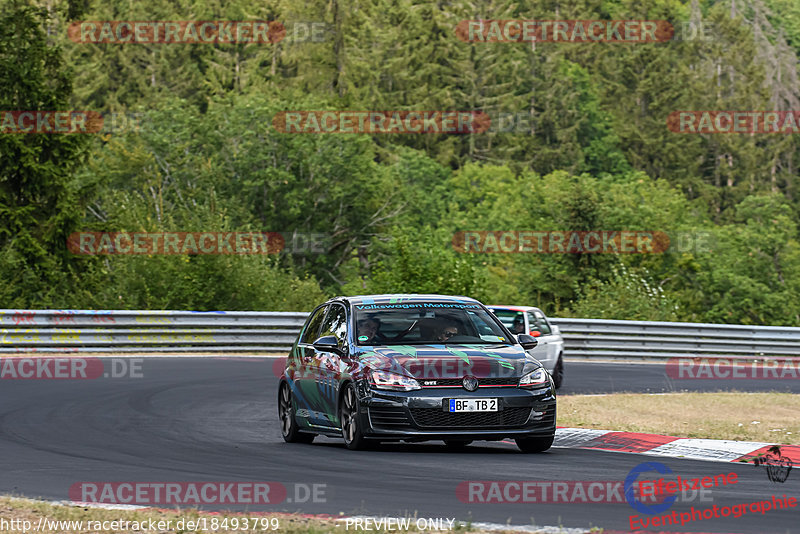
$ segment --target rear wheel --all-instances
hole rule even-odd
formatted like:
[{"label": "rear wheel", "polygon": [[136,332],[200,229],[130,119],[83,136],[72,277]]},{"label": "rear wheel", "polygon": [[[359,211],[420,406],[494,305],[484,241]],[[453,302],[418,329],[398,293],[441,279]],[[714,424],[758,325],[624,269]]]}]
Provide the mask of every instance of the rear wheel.
[{"label": "rear wheel", "polygon": [[546,451],[551,447],[554,440],[554,436],[550,436],[546,437],[522,438],[515,439],[518,448],[524,453],[538,453]]},{"label": "rear wheel", "polygon": [[342,428],[342,435],[347,448],[353,450],[359,450],[367,448],[367,441],[364,437],[359,420],[359,404],[356,392],[352,383],[348,383],[345,387],[342,396],[340,409]]},{"label": "rear wheel", "polygon": [[552,376],[555,388],[558,389],[561,387],[564,379],[564,370],[563,361],[561,355],[559,355],[557,362],[554,368]]},{"label": "rear wheel", "polygon": [[472,440],[444,440],[446,447],[451,450],[462,450],[472,443]]},{"label": "rear wheel", "polygon": [[291,390],[288,384],[284,382],[281,386],[279,397],[278,409],[283,439],[287,442],[292,443],[310,443],[315,439],[315,434],[304,433],[299,430],[299,427],[295,419],[295,413]]}]

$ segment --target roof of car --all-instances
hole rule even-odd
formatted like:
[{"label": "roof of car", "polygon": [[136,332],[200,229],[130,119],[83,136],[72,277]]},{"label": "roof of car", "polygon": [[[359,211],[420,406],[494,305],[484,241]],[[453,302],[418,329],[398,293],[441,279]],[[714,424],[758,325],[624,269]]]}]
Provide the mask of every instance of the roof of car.
[{"label": "roof of car", "polygon": [[455,296],[432,294],[380,294],[376,295],[362,295],[346,297],[337,297],[337,299],[347,300],[352,304],[388,304],[403,303],[426,302],[446,302],[479,303],[477,300],[463,296]]},{"label": "roof of car", "polygon": [[522,312],[528,311],[539,310],[539,308],[535,307],[527,306],[505,305],[486,305],[487,308],[492,309],[504,309]]}]

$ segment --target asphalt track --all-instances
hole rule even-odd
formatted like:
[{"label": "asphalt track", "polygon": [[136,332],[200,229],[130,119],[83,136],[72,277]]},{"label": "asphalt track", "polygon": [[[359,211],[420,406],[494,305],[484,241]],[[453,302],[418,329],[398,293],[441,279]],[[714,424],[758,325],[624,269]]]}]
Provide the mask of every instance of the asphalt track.
[{"label": "asphalt track", "polygon": [[[50,500],[69,500],[69,486],[82,481],[275,481],[287,486],[288,500],[275,505],[249,507],[255,511],[271,510],[320,514],[439,517],[517,525],[552,525],[629,530],[628,516],[636,512],[626,503],[463,503],[455,493],[460,482],[482,480],[549,481],[620,481],[639,463],[649,460],[660,461],[682,477],[700,477],[735,472],[739,483],[711,491],[712,501],[677,502],[671,510],[686,512],[691,507],[731,506],[783,495],[800,497],[800,473],[792,472],[784,484],[769,482],[764,469],[750,465],[697,461],[555,447],[543,455],[522,455],[509,443],[477,443],[460,453],[448,452],[441,443],[383,445],[378,451],[348,452],[339,440],[318,438],[313,445],[285,444],[279,434],[276,415],[276,383],[272,360],[250,359],[148,358],[142,364],[142,378],[101,378],[94,380],[0,380],[0,492]],[[569,362],[564,393],[703,389],[700,381],[669,382],[658,365],[619,365]],[[716,519],[709,519],[663,530],[691,532],[800,532],[800,508]],[[298,484],[324,484],[324,502],[292,502]],[[737,380],[734,390],[761,390],[767,385]],[[789,381],[771,381],[772,389],[798,391]],[[724,389],[717,381],[711,389]]]}]

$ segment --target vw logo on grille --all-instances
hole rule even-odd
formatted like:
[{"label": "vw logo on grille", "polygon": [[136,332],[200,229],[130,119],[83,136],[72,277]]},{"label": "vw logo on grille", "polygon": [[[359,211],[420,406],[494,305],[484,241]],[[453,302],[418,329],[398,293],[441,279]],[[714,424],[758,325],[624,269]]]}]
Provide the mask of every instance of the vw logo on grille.
[{"label": "vw logo on grille", "polygon": [[472,392],[478,389],[478,379],[473,376],[465,376],[462,381],[463,387],[468,391]]}]

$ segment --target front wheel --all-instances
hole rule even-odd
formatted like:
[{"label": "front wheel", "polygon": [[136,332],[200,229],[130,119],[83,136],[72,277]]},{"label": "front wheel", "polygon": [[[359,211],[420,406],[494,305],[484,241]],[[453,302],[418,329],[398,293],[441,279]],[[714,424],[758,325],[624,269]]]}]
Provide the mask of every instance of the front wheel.
[{"label": "front wheel", "polygon": [[340,410],[342,429],[342,434],[346,447],[351,450],[359,450],[367,448],[367,441],[364,437],[359,420],[359,404],[356,392],[352,383],[348,383],[343,391]]},{"label": "front wheel", "polygon": [[559,357],[553,371],[552,376],[554,385],[557,390],[562,386],[564,378],[564,369],[562,357],[559,354]]},{"label": "front wheel", "polygon": [[547,437],[521,438],[516,438],[515,440],[518,447],[523,453],[538,453],[546,451],[551,447],[554,440],[554,436],[549,436]]},{"label": "front wheel", "polygon": [[295,418],[295,413],[291,390],[288,384],[284,382],[281,386],[279,397],[278,409],[283,439],[287,442],[292,443],[310,443],[315,439],[315,434],[310,434],[301,432]]}]

